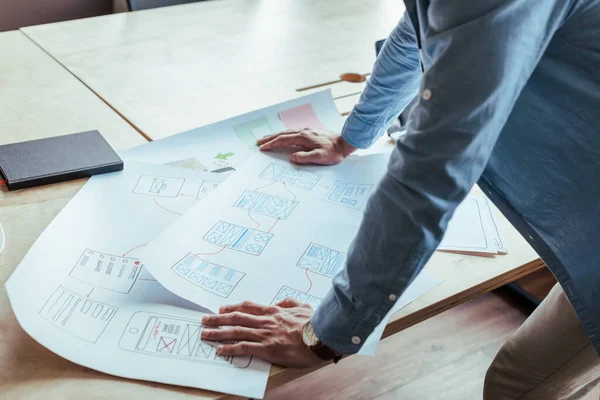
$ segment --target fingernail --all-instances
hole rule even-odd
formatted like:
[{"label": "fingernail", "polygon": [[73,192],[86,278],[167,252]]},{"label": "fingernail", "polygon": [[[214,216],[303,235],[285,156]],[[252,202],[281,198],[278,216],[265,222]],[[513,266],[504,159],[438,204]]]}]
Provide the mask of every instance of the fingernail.
[{"label": "fingernail", "polygon": [[209,321],[210,319],[210,317],[209,316],[205,316],[202,318],[202,322],[204,323]]},{"label": "fingernail", "polygon": [[221,345],[217,346],[216,351],[217,353],[221,353],[223,351],[223,347],[224,346]]}]

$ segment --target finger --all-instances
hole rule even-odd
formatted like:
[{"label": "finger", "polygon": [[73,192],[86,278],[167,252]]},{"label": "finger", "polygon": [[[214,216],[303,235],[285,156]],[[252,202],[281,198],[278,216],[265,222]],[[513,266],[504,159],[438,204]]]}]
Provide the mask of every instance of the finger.
[{"label": "finger", "polygon": [[286,308],[300,307],[304,303],[301,303],[295,299],[291,297],[287,297],[282,300],[276,304],[277,307]]},{"label": "finger", "polygon": [[319,164],[323,163],[325,153],[323,149],[314,149],[310,151],[301,151],[291,154],[290,161],[297,164]]},{"label": "finger", "polygon": [[256,356],[265,360],[266,361],[270,361],[268,356],[269,354],[264,344],[255,342],[240,342],[233,344],[224,344],[217,346],[216,350],[219,355],[226,356]]},{"label": "finger", "polygon": [[304,134],[296,133],[292,133],[290,134],[281,135],[270,141],[260,146],[260,150],[269,150],[278,148],[296,146],[303,147],[309,150],[311,142]]},{"label": "finger", "polygon": [[221,326],[241,326],[253,328],[259,328],[266,322],[264,317],[247,314],[236,311],[234,313],[206,315],[202,318],[202,323],[206,326],[210,326],[214,327]]},{"label": "finger", "polygon": [[233,328],[218,329],[204,328],[201,332],[201,339],[205,340],[216,341],[232,340],[235,341],[254,341],[259,342],[263,340],[265,334],[264,330],[241,327],[235,327]]},{"label": "finger", "polygon": [[298,131],[289,129],[275,134],[271,135],[264,136],[264,137],[257,140],[257,144],[260,145],[272,140],[281,135],[289,134],[294,133],[298,133]]},{"label": "finger", "polygon": [[222,306],[219,310],[219,314],[224,314],[233,312],[237,311],[249,314],[256,315],[266,315],[270,306],[266,306],[262,305],[249,301],[244,301],[244,302],[237,304]]}]

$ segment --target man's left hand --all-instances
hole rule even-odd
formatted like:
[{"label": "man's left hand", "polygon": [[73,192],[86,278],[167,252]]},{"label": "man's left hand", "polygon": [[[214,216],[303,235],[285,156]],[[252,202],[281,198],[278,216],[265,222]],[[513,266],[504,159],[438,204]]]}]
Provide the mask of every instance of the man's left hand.
[{"label": "man's left hand", "polygon": [[202,340],[236,342],[229,344],[221,344],[217,346],[217,353],[224,356],[256,356],[266,361],[284,366],[297,367],[306,367],[316,365],[322,362],[304,343],[302,339],[303,326],[309,321],[314,311],[309,305],[298,302],[293,299],[285,299],[274,306],[265,306],[250,302],[245,302],[235,305],[221,307],[217,315],[206,315],[202,320],[204,327],[201,334]]}]

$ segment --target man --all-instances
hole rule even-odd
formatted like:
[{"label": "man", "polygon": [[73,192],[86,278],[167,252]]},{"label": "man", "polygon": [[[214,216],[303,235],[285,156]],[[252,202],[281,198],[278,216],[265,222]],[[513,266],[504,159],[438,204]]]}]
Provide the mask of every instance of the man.
[{"label": "man", "polygon": [[[292,146],[300,149],[290,157],[296,163],[334,164],[341,161],[355,149],[369,147],[417,94],[418,100],[410,113],[406,136],[399,141],[391,157],[388,171],[368,203],[361,227],[348,253],[347,267],[334,278],[333,288],[315,312],[305,305],[287,300],[274,307],[247,303],[222,308],[220,315],[206,317],[203,339],[238,341],[218,347],[222,355],[256,355],[270,361],[288,366],[306,366],[356,351],[424,265],[440,241],[454,211],[476,181],[541,256],[560,282],[536,311],[501,349],[485,377],[485,399],[581,399],[600,383],[600,254],[594,245],[600,238],[600,1],[590,0],[481,0],[468,3],[444,0],[406,0],[407,13],[387,39],[361,100],[350,115],[340,136],[311,131],[285,132],[259,141],[262,150]],[[232,330],[215,329],[224,325],[234,325]]]}]

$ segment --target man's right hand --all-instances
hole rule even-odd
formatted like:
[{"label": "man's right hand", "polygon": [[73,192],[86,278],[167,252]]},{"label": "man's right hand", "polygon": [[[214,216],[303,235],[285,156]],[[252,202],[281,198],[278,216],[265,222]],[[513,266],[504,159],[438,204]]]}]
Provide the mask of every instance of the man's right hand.
[{"label": "man's right hand", "polygon": [[341,135],[328,132],[321,132],[306,128],[302,130],[289,130],[273,135],[267,136],[256,141],[262,151],[280,148],[290,147],[300,149],[291,155],[290,161],[297,164],[312,164],[331,165],[339,163],[357,149],[345,141]]}]

